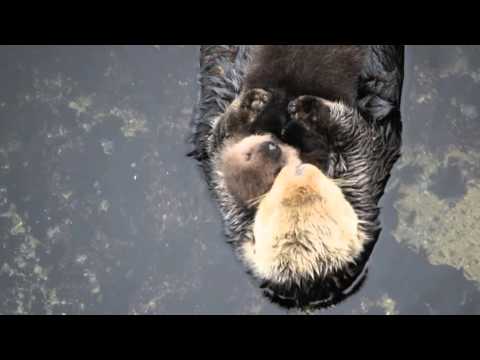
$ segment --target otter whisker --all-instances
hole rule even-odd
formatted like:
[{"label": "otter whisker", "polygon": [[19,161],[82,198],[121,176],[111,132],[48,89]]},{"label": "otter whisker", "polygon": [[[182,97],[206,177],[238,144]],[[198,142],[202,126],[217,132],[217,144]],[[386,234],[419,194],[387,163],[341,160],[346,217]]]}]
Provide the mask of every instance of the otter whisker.
[{"label": "otter whisker", "polygon": [[260,195],[254,198],[247,200],[246,205],[248,206],[246,207],[252,208],[257,207],[258,204],[265,198],[266,194],[267,193]]}]

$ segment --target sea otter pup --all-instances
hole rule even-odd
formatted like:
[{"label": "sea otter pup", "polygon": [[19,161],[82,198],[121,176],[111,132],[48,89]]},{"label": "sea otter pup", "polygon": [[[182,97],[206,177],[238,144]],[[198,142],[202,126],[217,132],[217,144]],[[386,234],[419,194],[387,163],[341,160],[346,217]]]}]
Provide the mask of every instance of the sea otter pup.
[{"label": "sea otter pup", "polygon": [[[383,193],[391,168],[399,156],[401,128],[399,107],[402,81],[403,48],[394,46],[283,46],[235,47],[203,46],[202,51],[202,90],[199,105],[196,110],[195,157],[200,160],[210,185],[219,202],[229,238],[252,273],[262,280],[271,298],[288,306],[300,306],[316,302],[326,305],[337,302],[349,294],[379,234],[378,211],[377,203]],[[268,150],[279,153],[263,163],[265,168],[258,166],[266,157],[257,157],[258,163],[255,170],[269,174],[245,189],[235,172],[235,154],[248,153],[250,148],[268,154]],[[274,105],[266,118],[259,116],[271,100]],[[238,118],[239,122],[225,120]]]}]

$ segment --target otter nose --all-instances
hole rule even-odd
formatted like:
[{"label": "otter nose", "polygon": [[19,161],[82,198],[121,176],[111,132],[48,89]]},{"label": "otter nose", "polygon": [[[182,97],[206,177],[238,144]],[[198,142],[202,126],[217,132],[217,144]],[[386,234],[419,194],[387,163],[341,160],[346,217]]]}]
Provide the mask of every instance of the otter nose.
[{"label": "otter nose", "polygon": [[280,148],[278,145],[271,141],[267,141],[267,142],[262,143],[259,150],[263,156],[264,156],[272,160],[276,161],[280,159],[282,153]]}]

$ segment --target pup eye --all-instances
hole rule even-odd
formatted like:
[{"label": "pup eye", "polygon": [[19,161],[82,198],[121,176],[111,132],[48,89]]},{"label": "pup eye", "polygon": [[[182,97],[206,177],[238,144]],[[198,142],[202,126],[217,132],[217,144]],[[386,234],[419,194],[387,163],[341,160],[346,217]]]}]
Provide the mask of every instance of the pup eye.
[{"label": "pup eye", "polygon": [[251,159],[252,155],[252,154],[253,153],[249,152],[245,154],[245,158],[247,162],[248,161]]}]

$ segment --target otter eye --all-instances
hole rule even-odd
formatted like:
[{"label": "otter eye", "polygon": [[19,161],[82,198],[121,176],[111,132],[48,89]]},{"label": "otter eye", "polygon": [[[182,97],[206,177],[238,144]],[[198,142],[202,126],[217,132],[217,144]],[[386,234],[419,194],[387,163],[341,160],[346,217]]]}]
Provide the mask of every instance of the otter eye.
[{"label": "otter eye", "polygon": [[253,153],[249,152],[245,154],[245,158],[247,162],[248,161],[251,159],[252,155],[252,154]]}]

